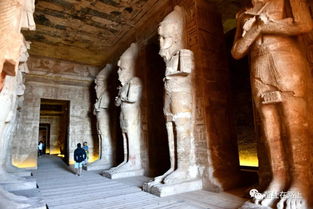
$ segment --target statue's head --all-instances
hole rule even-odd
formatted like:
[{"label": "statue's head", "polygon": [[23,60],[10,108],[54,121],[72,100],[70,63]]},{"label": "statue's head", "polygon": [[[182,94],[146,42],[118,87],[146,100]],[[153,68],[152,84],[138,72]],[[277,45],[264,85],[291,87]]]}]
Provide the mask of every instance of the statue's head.
[{"label": "statue's head", "polygon": [[258,4],[262,4],[262,5],[267,2],[271,0],[251,0],[252,7],[253,6],[254,6]]},{"label": "statue's head", "polygon": [[160,54],[165,60],[169,60],[175,52],[181,49],[185,48],[184,45],[184,12],[182,8],[178,6],[176,6],[174,10],[168,15],[165,18],[160,24],[158,32],[159,32],[160,40]]},{"label": "statue's head", "polygon": [[130,47],[123,53],[118,62],[118,66],[119,68],[118,73],[119,79],[122,85],[123,85],[129,81],[129,80],[135,76],[135,72],[136,62],[138,56],[138,52],[139,52],[138,46],[136,43],[132,43]]},{"label": "statue's head", "polygon": [[112,70],[113,68],[112,64],[107,64],[98,74],[95,80],[95,84],[96,84],[95,88],[97,97],[98,98],[103,94],[106,89],[106,81],[108,76]]}]

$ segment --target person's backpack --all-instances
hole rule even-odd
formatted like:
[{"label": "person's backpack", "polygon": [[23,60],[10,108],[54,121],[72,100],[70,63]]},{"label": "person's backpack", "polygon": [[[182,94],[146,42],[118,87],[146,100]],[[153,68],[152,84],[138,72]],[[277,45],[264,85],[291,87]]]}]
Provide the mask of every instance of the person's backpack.
[{"label": "person's backpack", "polygon": [[85,159],[85,154],[84,150],[77,150],[77,158],[76,162],[80,162],[79,163],[84,161]]},{"label": "person's backpack", "polygon": [[84,157],[83,153],[81,153],[76,157],[78,158],[77,162],[81,162],[84,161]]}]

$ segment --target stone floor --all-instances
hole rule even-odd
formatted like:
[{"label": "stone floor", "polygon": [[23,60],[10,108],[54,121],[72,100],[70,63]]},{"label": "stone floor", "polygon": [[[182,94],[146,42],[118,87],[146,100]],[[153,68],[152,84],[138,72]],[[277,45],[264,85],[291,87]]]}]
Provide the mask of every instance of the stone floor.
[{"label": "stone floor", "polygon": [[38,169],[34,174],[37,179],[37,183],[41,192],[43,198],[49,209],[100,209],[130,209],[145,208],[150,209],[161,208],[194,209],[198,208],[217,209],[234,209],[242,205],[245,200],[231,194],[225,193],[214,193],[203,191],[190,192],[164,198],[160,198],[150,194],[143,192],[140,188],[143,182],[149,180],[147,177],[140,177],[117,180],[111,180],[101,176],[95,171],[84,171],[82,176],[79,177],[74,175],[63,162],[60,158],[52,156],[45,156],[39,159],[39,164]]}]

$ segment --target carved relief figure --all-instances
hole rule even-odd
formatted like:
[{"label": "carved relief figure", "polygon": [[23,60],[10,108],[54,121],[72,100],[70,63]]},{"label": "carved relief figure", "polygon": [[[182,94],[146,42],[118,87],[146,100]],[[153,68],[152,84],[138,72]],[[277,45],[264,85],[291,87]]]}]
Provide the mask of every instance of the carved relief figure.
[{"label": "carved relief figure", "polygon": [[115,100],[117,106],[121,106],[120,120],[120,124],[122,132],[123,139],[124,153],[124,159],[122,163],[116,167],[109,170],[110,173],[115,173],[127,171],[138,170],[142,169],[141,159],[140,152],[141,129],[140,108],[140,102],[142,90],[142,85],[140,79],[137,77],[135,77],[135,73],[136,61],[138,54],[138,47],[136,43],[133,43],[123,54],[118,62],[118,76],[121,86],[119,87],[119,91],[118,95]]},{"label": "carved relief figure", "polygon": [[[309,102],[311,80],[307,62],[299,48],[295,36],[311,31],[313,26],[311,17],[305,0],[252,0],[252,7],[237,14],[237,30],[232,52],[234,58],[239,59],[250,52],[251,64],[251,83],[254,102],[261,119],[263,128],[263,136],[268,146],[268,153],[271,163],[272,180],[268,187],[266,192],[277,193],[288,190],[288,194],[280,199],[277,205],[278,209],[287,208],[294,209],[307,208],[307,202],[312,196],[310,192],[310,162],[309,164],[311,134],[309,128]],[[264,206],[272,206],[277,199],[265,196],[259,203]],[[300,195],[300,199],[291,194]]]},{"label": "carved relief figure", "polygon": [[97,99],[94,108],[94,113],[97,118],[97,126],[99,141],[100,149],[99,154],[100,152],[99,160],[91,165],[91,167],[99,164],[103,165],[103,169],[111,167],[113,159],[112,150],[113,149],[112,144],[112,140],[110,130],[109,110],[110,100],[109,93],[107,90],[107,79],[113,68],[111,64],[107,64],[103,70],[97,75],[95,82],[96,86],[95,87]]},{"label": "carved relief figure", "polygon": [[193,127],[194,121],[192,115],[193,101],[191,73],[194,67],[193,55],[192,51],[185,49],[184,36],[184,17],[183,10],[177,6],[174,11],[167,16],[161,23],[159,28],[160,44],[160,55],[163,57],[166,64],[166,69],[164,81],[165,89],[165,96],[164,113],[166,120],[166,125],[168,136],[168,140],[170,156],[170,169],[163,175],[155,178],[154,181],[149,183],[151,185],[161,183],[169,184],[178,183],[197,177],[197,171],[193,169],[194,163],[194,154],[191,150],[193,138]]}]

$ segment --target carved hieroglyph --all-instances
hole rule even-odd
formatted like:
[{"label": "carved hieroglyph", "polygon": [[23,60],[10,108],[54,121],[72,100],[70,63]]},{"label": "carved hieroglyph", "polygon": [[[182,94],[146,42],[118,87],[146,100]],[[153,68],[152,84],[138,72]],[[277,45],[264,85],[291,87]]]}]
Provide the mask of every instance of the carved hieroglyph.
[{"label": "carved hieroglyph", "polygon": [[192,81],[191,74],[194,68],[194,63],[192,51],[185,49],[184,38],[184,16],[182,8],[177,6],[174,11],[167,16],[161,23],[159,28],[160,44],[160,55],[163,57],[166,64],[166,69],[164,81],[165,89],[165,96],[164,113],[166,120],[166,125],[168,136],[168,140],[170,156],[170,169],[163,175],[155,178],[154,181],[145,185],[145,189],[151,192],[151,188],[160,184],[173,184],[182,183],[194,179],[198,176],[197,169],[195,169],[195,156],[192,148],[194,139],[193,138],[193,130],[194,120],[192,114],[193,104]]},{"label": "carved hieroglyph", "polygon": [[124,159],[122,163],[116,167],[112,168],[108,171],[103,174],[107,175],[112,178],[116,178],[113,176],[125,177],[137,175],[142,175],[143,173],[141,158],[141,130],[140,107],[140,102],[142,91],[142,85],[140,79],[137,77],[135,77],[136,61],[138,54],[138,46],[136,43],[132,43],[130,47],[125,51],[118,62],[118,68],[119,66],[118,74],[119,80],[121,84],[118,95],[115,100],[117,106],[121,106],[120,120],[120,124],[122,132],[123,139],[124,153]]},{"label": "carved hieroglyph", "polygon": [[113,159],[113,154],[112,139],[110,129],[110,118],[109,113],[110,97],[107,88],[108,87],[107,80],[113,68],[112,64],[107,64],[103,70],[99,72],[95,80],[95,84],[96,84],[95,88],[97,99],[94,105],[94,113],[97,118],[97,127],[99,142],[100,149],[99,154],[100,152],[99,160],[92,164],[88,166],[88,170],[95,168],[106,169],[112,167]]},{"label": "carved hieroglyph", "polygon": [[[254,102],[261,119],[263,128],[262,133],[268,147],[268,153],[271,163],[272,180],[267,189],[268,194],[276,194],[288,189],[288,195],[281,197],[277,205],[278,209],[287,208],[297,209],[310,207],[306,204],[312,199],[310,180],[310,167],[309,158],[311,150],[310,143],[311,137],[309,108],[311,104],[308,102],[311,95],[311,78],[307,63],[294,37],[312,30],[313,26],[312,19],[305,0],[254,0],[251,7],[237,14],[237,30],[232,52],[234,58],[239,59],[249,52],[251,59],[251,83]],[[259,203],[264,206],[271,206],[275,201],[275,196],[271,195],[271,197],[265,196]]]}]

